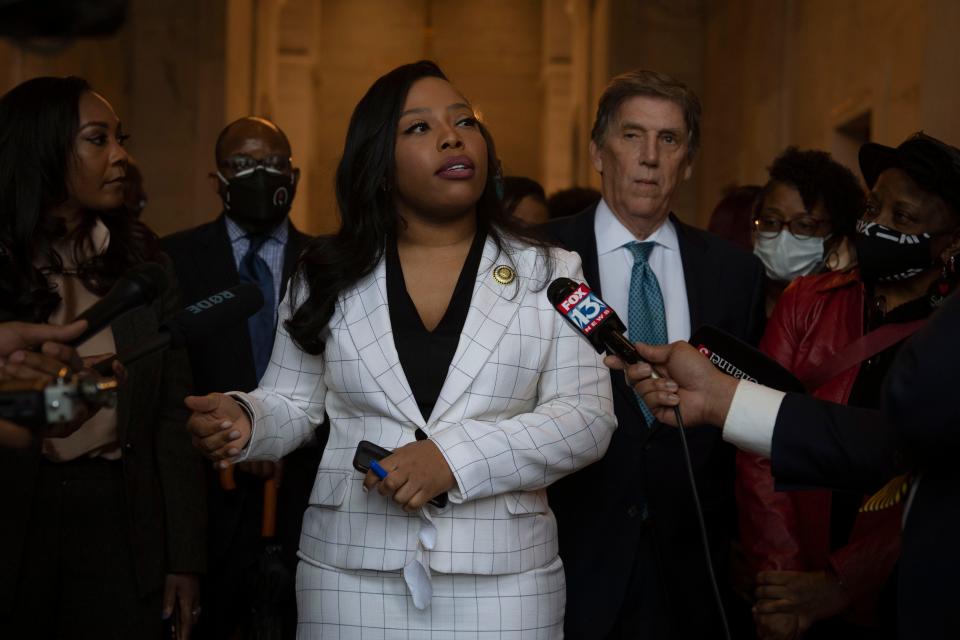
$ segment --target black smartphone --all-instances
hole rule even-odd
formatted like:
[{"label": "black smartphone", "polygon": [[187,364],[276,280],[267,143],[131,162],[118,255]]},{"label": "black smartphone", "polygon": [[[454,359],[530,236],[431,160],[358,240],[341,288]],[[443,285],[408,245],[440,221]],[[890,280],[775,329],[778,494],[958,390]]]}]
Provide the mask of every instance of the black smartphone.
[{"label": "black smartphone", "polygon": [[[369,441],[363,440],[358,444],[353,461],[353,467],[358,471],[365,474],[369,471],[371,461],[379,461],[391,454],[391,452]],[[433,498],[428,502],[439,508],[445,508],[448,503],[448,494],[445,492]]]},{"label": "black smartphone", "polygon": [[358,444],[353,461],[353,467],[358,471],[365,474],[369,471],[371,462],[381,460],[391,454],[391,452],[369,441],[363,440]]}]

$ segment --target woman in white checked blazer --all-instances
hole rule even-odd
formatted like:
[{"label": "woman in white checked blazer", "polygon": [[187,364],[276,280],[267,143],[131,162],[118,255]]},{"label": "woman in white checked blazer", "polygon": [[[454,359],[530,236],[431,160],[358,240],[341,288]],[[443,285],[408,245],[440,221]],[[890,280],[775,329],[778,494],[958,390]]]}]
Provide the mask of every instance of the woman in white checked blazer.
[{"label": "woman in white checked blazer", "polygon": [[[603,456],[615,425],[608,373],[597,353],[569,327],[546,299],[546,286],[553,277],[582,278],[579,256],[534,241],[503,216],[497,194],[496,157],[491,139],[467,103],[433,63],[421,62],[398,68],[376,81],[353,113],[336,181],[342,228],[335,236],[319,239],[302,255],[298,275],[282,308],[271,362],[256,392],[188,398],[194,442],[222,467],[239,459],[278,459],[311,439],[327,413],[331,431],[304,519],[297,577],[299,638],[561,638],[565,591],[555,520],[546,502],[547,485]],[[355,471],[351,462],[362,439],[395,452],[379,461],[387,477]],[[440,509],[427,501],[446,492],[450,504]]]}]

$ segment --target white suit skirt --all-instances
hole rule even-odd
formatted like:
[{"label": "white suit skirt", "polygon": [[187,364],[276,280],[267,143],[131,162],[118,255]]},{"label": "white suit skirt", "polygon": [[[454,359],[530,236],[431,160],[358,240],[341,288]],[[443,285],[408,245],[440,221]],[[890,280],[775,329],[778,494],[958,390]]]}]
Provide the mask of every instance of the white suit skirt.
[{"label": "white suit skirt", "polygon": [[559,557],[546,566],[519,574],[495,575],[432,574],[433,597],[430,605],[424,611],[415,608],[401,572],[383,572],[364,570],[347,570],[299,561],[296,579],[296,589],[298,612],[297,640],[555,640],[563,637],[563,620],[565,604],[565,581],[562,563]]}]

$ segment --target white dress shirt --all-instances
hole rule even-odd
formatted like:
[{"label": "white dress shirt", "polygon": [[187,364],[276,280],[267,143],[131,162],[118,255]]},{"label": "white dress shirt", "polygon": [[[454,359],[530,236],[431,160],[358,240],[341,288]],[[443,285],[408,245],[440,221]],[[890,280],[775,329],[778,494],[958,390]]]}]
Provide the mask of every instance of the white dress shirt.
[{"label": "white dress shirt", "polygon": [[[623,245],[638,240],[616,217],[605,201],[601,199],[596,210],[594,231],[596,239],[602,299],[611,306],[624,323],[628,325],[628,304],[631,275],[634,263],[633,254]],[[663,299],[669,343],[689,339],[691,332],[691,323],[678,237],[674,225],[668,218],[645,240],[656,243],[647,260],[658,281]]]}]

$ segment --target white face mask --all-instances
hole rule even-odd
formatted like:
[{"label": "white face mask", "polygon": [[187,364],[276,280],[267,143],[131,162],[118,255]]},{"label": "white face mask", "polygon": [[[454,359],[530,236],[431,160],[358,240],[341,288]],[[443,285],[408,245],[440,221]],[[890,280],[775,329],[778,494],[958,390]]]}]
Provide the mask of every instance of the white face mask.
[{"label": "white face mask", "polygon": [[758,234],[755,241],[754,252],[761,260],[769,277],[774,280],[788,282],[800,276],[809,274],[819,269],[823,262],[825,237],[812,237],[801,239],[796,237],[786,229],[771,238]]}]

